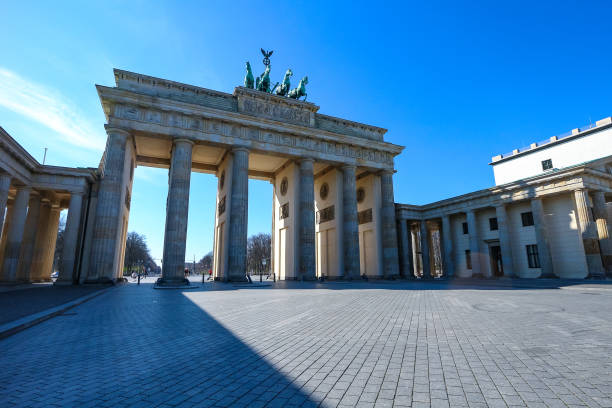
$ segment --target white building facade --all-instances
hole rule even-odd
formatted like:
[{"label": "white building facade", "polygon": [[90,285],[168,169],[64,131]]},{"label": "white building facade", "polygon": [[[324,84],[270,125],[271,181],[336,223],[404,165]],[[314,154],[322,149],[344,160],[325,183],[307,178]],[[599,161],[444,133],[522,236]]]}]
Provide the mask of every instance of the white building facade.
[{"label": "white building facade", "polygon": [[545,143],[534,143],[528,148],[493,157],[492,162],[496,183],[494,187],[422,206],[396,204],[401,274],[408,277],[454,276],[461,278],[475,277],[562,278],[569,279],[604,278],[612,273],[612,243],[609,238],[612,215],[612,118],[605,118],[583,129],[576,129],[561,137],[553,137]]}]

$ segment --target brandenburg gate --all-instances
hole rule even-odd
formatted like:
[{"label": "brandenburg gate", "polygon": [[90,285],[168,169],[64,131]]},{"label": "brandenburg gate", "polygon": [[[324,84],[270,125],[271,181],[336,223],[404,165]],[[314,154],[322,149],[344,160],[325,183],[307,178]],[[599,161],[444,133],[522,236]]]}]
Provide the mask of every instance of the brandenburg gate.
[{"label": "brandenburg gate", "polygon": [[320,114],[315,104],[246,87],[239,86],[230,94],[120,70],[115,70],[116,87],[96,86],[106,117],[107,144],[99,168],[101,178],[93,187],[89,208],[92,226],[84,241],[85,283],[110,281],[121,277],[135,165],[169,168],[161,285],[183,285],[191,171],[215,174],[218,179],[214,239],[214,277],[223,281],[243,281],[246,277],[248,178],[268,180],[273,184],[272,248],[271,265],[277,278],[291,280],[312,280],[322,276],[331,279],[350,279],[362,276],[388,278],[399,275],[397,238],[393,187],[394,159],[404,148],[384,141],[385,129]]}]

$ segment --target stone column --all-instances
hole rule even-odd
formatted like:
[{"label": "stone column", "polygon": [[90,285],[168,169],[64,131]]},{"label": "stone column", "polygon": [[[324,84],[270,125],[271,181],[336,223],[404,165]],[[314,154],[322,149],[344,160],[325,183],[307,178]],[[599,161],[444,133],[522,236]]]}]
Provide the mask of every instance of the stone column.
[{"label": "stone column", "polygon": [[548,239],[548,233],[547,226],[544,214],[542,200],[538,198],[534,198],[531,202],[532,216],[533,214],[535,233],[537,242],[538,252],[541,268],[541,277],[550,278],[555,277],[553,270],[552,261]]},{"label": "stone column", "polygon": [[8,232],[12,218],[13,210],[13,202],[9,202],[6,207],[6,215],[2,230],[2,237],[0,243],[0,281],[4,281],[3,275],[3,271],[2,273],[1,266],[3,265],[4,255],[6,249]]},{"label": "stone column", "polygon": [[4,222],[5,213],[5,209],[7,205],[8,197],[9,190],[11,182],[11,178],[9,174],[1,173],[0,176],[0,227],[1,229]]},{"label": "stone column", "polygon": [[470,249],[470,256],[472,267],[472,275],[478,275],[481,273],[480,264],[480,255],[479,239],[476,219],[476,215],[474,210],[468,210],[466,213],[468,228],[469,239]]},{"label": "stone column", "polygon": [[410,278],[412,274],[411,265],[411,258],[410,253],[411,249],[410,236],[407,223],[407,220],[401,218],[398,222],[398,238],[399,244],[400,266],[400,275],[405,278]]},{"label": "stone column", "polygon": [[608,216],[604,192],[600,191],[592,192],[593,212],[597,229],[603,265],[606,270],[608,275],[612,274],[612,246],[611,229],[612,225]]},{"label": "stone column", "polygon": [[130,134],[122,129],[112,128],[107,128],[108,135],[106,149],[104,155],[103,176],[100,181],[96,208],[88,275],[86,282],[100,282],[111,281],[114,275],[114,262],[116,257],[117,241],[121,238],[120,221],[121,211],[123,204],[121,199],[124,186],[123,179],[123,173],[125,165],[126,142]]},{"label": "stone column", "polygon": [[63,236],[64,244],[63,242],[62,263],[60,266],[59,276],[55,284],[72,284],[73,280],[74,270],[76,258],[78,234],[80,225],[83,194],[81,191],[71,193],[66,224]]},{"label": "stone column", "polygon": [[246,264],[248,213],[248,174],[249,152],[247,148],[237,148],[232,151],[233,156],[232,165],[230,212],[229,215],[229,234],[228,281],[246,281]]},{"label": "stone column", "polygon": [[512,253],[511,242],[506,209],[504,204],[500,204],[495,207],[498,227],[498,233],[502,257],[503,271],[503,277],[514,277],[513,257]]},{"label": "stone column", "polygon": [[51,205],[49,199],[43,199],[40,208],[40,213],[38,219],[37,231],[32,260],[30,267],[30,280],[35,281],[39,281],[43,279],[43,268],[46,254],[48,250],[48,233],[51,221],[50,217]]},{"label": "stone column", "polygon": [[311,158],[299,160],[299,174],[300,178],[299,185],[299,265],[299,274],[301,279],[312,280],[316,278],[315,236],[314,201],[314,178],[313,169],[314,161]]},{"label": "stone column", "polygon": [[392,175],[393,177],[393,170],[386,170],[381,173],[381,210],[382,232],[383,264],[383,276],[388,279],[399,275],[398,253],[394,196]]},{"label": "stone column", "polygon": [[49,221],[46,233],[42,263],[42,267],[40,273],[39,280],[48,281],[53,270],[56,246],[59,224],[61,209],[58,203],[51,204],[49,215]]},{"label": "stone column", "polygon": [[31,190],[30,186],[18,188],[14,204],[12,218],[8,232],[3,264],[3,280],[10,282],[14,282],[17,278],[17,271],[19,260],[26,219],[28,203]]},{"label": "stone column", "polygon": [[20,258],[17,275],[19,281],[30,281],[31,266],[35,243],[38,232],[38,226],[41,204],[41,200],[40,196],[36,195],[30,198],[22,242],[20,254]]},{"label": "stone column", "polygon": [[454,276],[455,272],[455,267],[453,254],[452,235],[450,219],[450,215],[444,215],[442,218],[442,229],[443,251],[443,257],[444,274],[450,278]]},{"label": "stone column", "polygon": [[422,264],[422,268],[423,272],[422,279],[432,279],[430,256],[429,239],[429,233],[426,220],[420,220],[420,241]]},{"label": "stone column", "polygon": [[342,222],[344,269],[344,278],[358,278],[360,274],[360,255],[358,223],[358,215],[356,191],[356,167],[351,165],[342,166],[342,176],[343,218]]},{"label": "stone column", "polygon": [[599,246],[597,226],[594,221],[589,207],[588,192],[586,189],[579,189],[574,191],[574,195],[576,204],[579,227],[582,237],[589,275],[589,277],[598,278],[605,278],[605,271],[603,267]]},{"label": "stone column", "polygon": [[188,283],[184,274],[187,231],[190,187],[190,179],[192,167],[192,154],[193,142],[186,139],[175,139],[172,152],[171,164],[169,171],[167,204],[162,267],[162,276],[157,283],[161,285],[181,286]]}]

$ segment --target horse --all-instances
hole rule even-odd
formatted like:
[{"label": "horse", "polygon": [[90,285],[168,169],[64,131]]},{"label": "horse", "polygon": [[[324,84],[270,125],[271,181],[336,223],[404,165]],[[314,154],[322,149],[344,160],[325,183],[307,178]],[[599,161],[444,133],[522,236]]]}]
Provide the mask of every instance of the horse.
[{"label": "horse", "polygon": [[270,70],[270,65],[267,65],[265,71],[259,76],[261,77],[256,78],[256,89],[259,91],[268,92],[269,94],[270,90],[270,76],[269,78]]},{"label": "horse", "polygon": [[244,86],[247,88],[254,89],[254,79],[250,63],[247,60],[246,65],[246,74],[244,80]]},{"label": "horse", "polygon": [[308,77],[306,76],[300,80],[298,87],[293,89],[289,92],[287,96],[290,98],[294,99],[298,99],[302,96],[306,97],[305,98],[304,101],[306,100],[307,96],[305,85],[308,84]]},{"label": "horse", "polygon": [[285,96],[287,95],[290,89],[290,78],[293,74],[292,70],[288,69],[286,72],[282,82],[280,86],[276,91],[276,95]]}]

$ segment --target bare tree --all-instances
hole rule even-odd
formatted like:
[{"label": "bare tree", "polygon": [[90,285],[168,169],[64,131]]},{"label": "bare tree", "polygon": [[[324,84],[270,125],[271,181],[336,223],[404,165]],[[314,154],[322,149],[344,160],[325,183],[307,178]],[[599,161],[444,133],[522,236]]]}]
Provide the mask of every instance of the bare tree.
[{"label": "bare tree", "polygon": [[264,267],[263,260],[269,261],[271,250],[271,234],[261,233],[249,237],[247,243],[247,270],[252,273],[261,274],[266,273],[270,262]]},{"label": "bare tree", "polygon": [[212,269],[213,256],[212,251],[208,253],[198,262],[200,266],[204,272],[202,273],[208,273],[209,270]]},{"label": "bare tree", "polygon": [[157,266],[151,256],[146,241],[146,237],[135,232],[129,232],[127,236],[124,264],[125,272],[129,275],[135,266],[141,265],[152,270],[156,270]]}]

